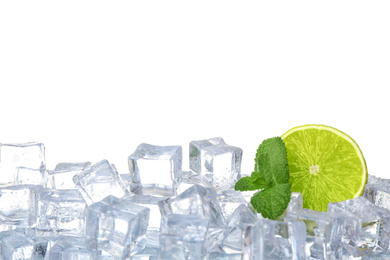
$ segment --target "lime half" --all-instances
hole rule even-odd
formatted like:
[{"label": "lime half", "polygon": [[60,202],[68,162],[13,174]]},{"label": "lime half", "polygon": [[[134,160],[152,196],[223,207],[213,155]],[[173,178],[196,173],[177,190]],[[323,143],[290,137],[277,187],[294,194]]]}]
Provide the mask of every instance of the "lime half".
[{"label": "lime half", "polygon": [[320,211],[327,211],[328,203],[342,201],[363,195],[364,187],[367,181],[367,169],[364,157],[356,142],[350,137],[344,133],[332,127],[321,125],[305,125],[291,129],[281,136],[286,146],[287,151],[290,177],[291,190],[302,194],[304,208]]}]

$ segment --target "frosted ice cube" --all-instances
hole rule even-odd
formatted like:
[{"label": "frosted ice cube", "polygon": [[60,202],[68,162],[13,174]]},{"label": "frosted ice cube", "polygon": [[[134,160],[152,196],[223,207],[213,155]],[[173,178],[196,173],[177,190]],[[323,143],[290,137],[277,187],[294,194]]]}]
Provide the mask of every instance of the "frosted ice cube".
[{"label": "frosted ice cube", "polygon": [[25,228],[34,227],[35,225],[36,212],[35,208],[36,204],[36,193],[41,189],[43,189],[43,186],[35,185],[14,185],[16,186],[0,187],[0,224],[21,227]]},{"label": "frosted ice cube", "polygon": [[143,249],[132,256],[131,255],[130,260],[158,260],[159,248],[160,247],[156,247],[147,245]]},{"label": "frosted ice cube", "polygon": [[217,194],[214,188],[206,188],[202,186],[196,184],[191,187],[182,193],[178,195],[159,202],[159,205],[162,216],[163,222],[170,214],[193,215],[203,216],[209,218],[210,226],[214,227],[219,226],[225,226],[225,219],[223,215],[217,198]]},{"label": "frosted ice cube", "polygon": [[48,186],[49,188],[58,189],[77,189],[77,186],[74,184],[73,179],[74,176],[90,168],[92,163],[88,162],[84,162],[80,163],[58,163],[53,171],[48,171]]},{"label": "frosted ice cube", "polygon": [[36,233],[42,236],[49,236],[53,237],[61,235],[74,236],[84,236],[86,203],[78,190],[66,190],[44,189],[37,194],[37,218]]},{"label": "frosted ice cube", "polygon": [[159,259],[179,260],[184,259],[202,259],[206,254],[206,238],[208,227],[208,219],[200,216],[180,215],[173,214],[169,216],[161,227]]},{"label": "frosted ice cube", "polygon": [[101,200],[110,195],[120,198],[127,194],[126,189],[121,181],[117,172],[109,163],[107,160],[102,160],[86,170],[74,176],[73,180],[75,184],[80,191],[86,201],[87,205],[90,205]]},{"label": "frosted ice cube", "polygon": [[345,229],[345,223],[350,220],[349,215],[337,214],[338,213],[321,212],[308,209],[303,209],[300,211],[292,211],[287,213],[287,220],[294,221],[300,221],[306,224],[306,255],[311,259],[340,259],[342,252],[342,246],[341,242],[343,233]]},{"label": "frosted ice cube", "polygon": [[27,233],[22,230],[14,230],[10,231],[0,232],[0,259],[9,260],[19,259],[22,260],[26,259],[39,260],[43,260],[47,251],[48,241],[42,238],[39,238]]},{"label": "frosted ice cube", "polygon": [[242,260],[242,253],[229,253],[217,251],[212,251],[214,252],[210,252],[206,257],[207,260]]},{"label": "frosted ice cube", "polygon": [[227,219],[240,205],[245,205],[245,207],[248,203],[247,202],[240,191],[228,190],[224,190],[226,191],[223,191],[217,195],[218,201],[219,201],[223,216]]},{"label": "frosted ice cube", "polygon": [[195,172],[200,174],[205,180],[218,190],[225,190],[233,188],[236,182],[241,176],[241,171],[242,149],[237,147],[227,145],[222,138],[213,138],[208,140],[192,141],[190,144],[190,169]]},{"label": "frosted ice cube", "polygon": [[266,219],[261,219],[252,226],[249,226],[245,231],[244,235],[243,254],[243,259],[247,260],[270,259],[293,259],[302,260],[306,259],[305,250],[306,232],[306,228],[305,224],[301,222],[283,221],[278,221]]},{"label": "frosted ice cube", "polygon": [[243,236],[244,232],[248,226],[255,224],[258,220],[251,210],[247,207],[241,203],[229,217],[227,220],[227,230],[225,236],[219,246],[220,250],[225,253],[230,254],[241,254],[243,241]]},{"label": "frosted ice cube", "polygon": [[131,187],[131,191],[133,191],[141,185],[143,190],[143,194],[146,195],[149,189],[152,195],[154,190],[165,190],[169,196],[176,194],[176,186],[179,179],[182,167],[182,150],[181,146],[158,146],[142,143],[137,148],[135,152],[128,157],[129,168],[132,182]]},{"label": "frosted ice cube", "polygon": [[84,238],[76,238],[64,237],[55,242],[53,246],[50,249],[46,256],[45,260],[77,260],[100,260],[101,251],[88,247],[87,246]]},{"label": "frosted ice cube", "polygon": [[133,196],[125,197],[121,200],[131,203],[146,207],[150,209],[150,215],[146,235],[147,243],[154,246],[158,247],[159,239],[159,234],[161,223],[161,213],[158,204],[158,202],[168,199],[165,197],[159,197],[148,195],[135,195]]},{"label": "frosted ice cube", "polygon": [[43,143],[26,143],[24,144],[0,144],[0,186],[24,184],[41,185],[46,185],[46,171],[44,147]]},{"label": "frosted ice cube", "polygon": [[113,196],[109,196],[104,199],[88,207],[86,221],[86,229],[87,245],[92,248],[103,250],[116,257],[124,259],[130,255],[136,253],[142,249],[142,247],[138,247],[137,243],[142,244],[146,233],[150,210],[145,207],[119,199]]},{"label": "frosted ice cube", "polygon": [[383,208],[378,207],[363,197],[359,197],[341,202],[329,203],[328,206],[328,212],[350,214],[350,218],[347,224],[347,232],[343,237],[343,242],[350,255],[357,257],[370,253],[372,251],[379,253],[387,250],[389,243],[390,217],[390,212]]}]

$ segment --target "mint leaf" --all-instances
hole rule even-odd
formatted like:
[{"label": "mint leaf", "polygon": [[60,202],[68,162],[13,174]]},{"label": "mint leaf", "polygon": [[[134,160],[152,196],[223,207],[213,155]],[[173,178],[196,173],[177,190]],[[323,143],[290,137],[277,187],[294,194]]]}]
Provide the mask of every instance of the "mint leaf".
[{"label": "mint leaf", "polygon": [[250,176],[239,179],[235,186],[235,190],[239,190],[241,191],[262,189],[262,190],[254,194],[251,199],[252,206],[265,218],[276,219],[284,212],[291,198],[291,186],[289,183],[289,170],[287,156],[287,152],[283,140],[279,137],[275,137],[264,140],[258,147],[255,160],[255,169]]},{"label": "mint leaf", "polygon": [[291,185],[288,183],[284,183],[282,184],[278,184],[272,187],[256,193],[252,196],[251,201],[252,206],[265,218],[273,219],[275,220],[281,215],[282,215],[287,206],[290,201],[291,197]]},{"label": "mint leaf", "polygon": [[258,174],[259,178],[263,179],[265,184],[271,186],[282,183],[288,183],[289,177],[289,171],[287,157],[287,152],[283,140],[279,137],[275,137],[264,140],[259,146],[256,154],[255,165],[255,170]]},{"label": "mint leaf", "polygon": [[250,191],[262,189],[267,188],[269,187],[259,182],[255,182],[251,176],[245,176],[247,177],[243,177],[236,182],[235,186],[235,190],[244,191]]}]

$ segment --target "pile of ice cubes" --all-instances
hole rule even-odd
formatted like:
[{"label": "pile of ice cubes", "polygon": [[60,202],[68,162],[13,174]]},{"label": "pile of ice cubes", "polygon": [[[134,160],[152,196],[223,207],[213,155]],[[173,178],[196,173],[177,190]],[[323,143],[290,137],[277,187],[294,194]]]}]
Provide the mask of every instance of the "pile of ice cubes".
[{"label": "pile of ice cubes", "polygon": [[249,259],[390,259],[389,240],[390,222],[390,181],[370,176],[363,196],[351,200],[329,204],[327,212],[319,212],[302,208],[302,194],[293,192],[290,203],[284,214],[277,220],[264,219],[250,204],[250,199],[254,192],[234,192],[234,184],[241,176],[242,149],[226,144],[222,138],[212,138],[207,140],[191,141],[189,148],[189,170],[182,171],[182,146],[157,146],[141,143],[128,158],[129,173],[119,174],[114,166],[105,159],[93,165],[89,162],[75,163],[60,163],[52,170],[46,170],[44,145],[40,143],[14,144],[0,144],[0,259],[92,260],[97,259],[142,259],[222,259],[226,260]]}]

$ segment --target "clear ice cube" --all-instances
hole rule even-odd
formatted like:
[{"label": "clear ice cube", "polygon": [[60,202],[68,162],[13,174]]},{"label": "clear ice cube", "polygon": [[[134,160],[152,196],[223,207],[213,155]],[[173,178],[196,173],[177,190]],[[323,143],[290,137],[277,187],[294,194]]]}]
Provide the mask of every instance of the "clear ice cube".
[{"label": "clear ice cube", "polygon": [[[86,229],[87,245],[92,248],[103,250],[116,257],[123,259],[142,250],[144,244],[144,240],[147,228],[150,210],[145,207],[119,199],[113,196],[109,196],[104,199],[88,207],[86,221]],[[141,246],[138,246],[138,242]]]},{"label": "clear ice cube", "polygon": [[223,190],[232,189],[237,180],[241,178],[241,173],[242,149],[240,148],[228,145],[224,142],[222,138],[210,138],[212,139],[195,141],[190,142],[190,169],[195,172],[198,173],[217,190]]},{"label": "clear ice cube", "polygon": [[364,197],[377,206],[380,207],[390,210],[390,183],[382,182],[379,182],[371,184],[366,184],[363,196]]},{"label": "clear ice cube", "polygon": [[241,203],[229,217],[227,220],[227,229],[224,237],[222,241],[219,246],[221,252],[228,254],[241,254],[242,250],[243,240],[243,235],[247,227],[256,223],[258,219],[249,208],[242,204]]},{"label": "clear ice cube", "polygon": [[342,254],[342,243],[341,245],[342,236],[345,230],[345,223],[350,220],[349,215],[337,213],[321,212],[308,209],[303,209],[300,211],[291,211],[287,213],[287,220],[294,221],[300,221],[306,224],[306,254],[309,259],[340,259]]},{"label": "clear ice cube", "polygon": [[183,192],[192,186],[196,184],[206,187],[211,187],[211,185],[207,182],[201,178],[200,174],[198,174],[190,170],[191,171],[182,171],[180,178],[177,184],[177,194],[179,194]]},{"label": "clear ice cube", "polygon": [[367,254],[371,252],[379,253],[387,250],[389,245],[390,216],[390,212],[386,209],[378,207],[363,197],[359,197],[341,202],[329,203],[328,206],[328,212],[350,214],[349,220],[347,223],[346,232],[343,237],[343,242],[346,249],[352,256],[357,257]]},{"label": "clear ice cube", "polygon": [[208,219],[200,216],[180,215],[173,214],[169,216],[161,227],[160,240],[160,246],[159,259],[173,260],[192,259],[202,260],[206,254],[206,237],[208,229]]},{"label": "clear ice cube", "polygon": [[68,190],[42,189],[37,195],[37,206],[36,213],[37,217],[36,232],[42,236],[49,236],[53,237],[62,235],[71,236],[84,236],[86,203],[79,191],[74,189]]},{"label": "clear ice cube", "polygon": [[225,220],[217,198],[217,194],[214,188],[206,188],[202,186],[196,184],[191,187],[182,193],[178,195],[159,202],[159,205],[162,216],[163,222],[170,214],[193,215],[203,216],[208,218],[212,227],[221,226],[225,226]]},{"label": "clear ice cube", "polygon": [[227,219],[240,205],[244,205],[247,206],[248,204],[246,200],[240,191],[228,190],[226,190],[221,192],[217,195],[218,201],[219,201],[223,216]]},{"label": "clear ice cube", "polygon": [[24,184],[25,185],[31,184],[32,185],[46,185],[46,171],[44,145],[41,143],[26,143],[24,144],[0,144],[0,186]]},{"label": "clear ice cube", "polygon": [[99,260],[101,259],[100,255],[102,255],[100,251],[86,246],[86,242],[84,238],[79,238],[63,237],[56,241],[50,249],[46,256],[45,260]]},{"label": "clear ice cube", "polygon": [[29,259],[34,260],[43,260],[47,251],[48,241],[45,239],[36,237],[23,230],[14,230],[10,231],[0,232],[0,259],[9,260],[17,260],[15,259],[25,260]]},{"label": "clear ice cube", "polygon": [[150,209],[150,215],[146,235],[146,239],[148,244],[152,246],[158,247],[159,243],[159,235],[161,223],[161,213],[158,204],[161,200],[162,201],[168,198],[164,197],[160,197],[149,195],[135,195],[133,196],[125,197],[121,200],[131,203],[146,207]]},{"label": "clear ice cube", "polygon": [[131,178],[131,190],[133,191],[141,186],[142,186],[143,194],[146,196],[149,189],[151,195],[156,190],[166,190],[167,196],[176,194],[176,186],[181,174],[182,166],[182,146],[158,146],[142,143],[137,148],[135,152],[129,156],[128,161]]},{"label": "clear ice cube", "polygon": [[266,219],[261,219],[252,226],[249,226],[245,231],[244,235],[243,252],[243,259],[247,260],[292,259],[302,260],[306,259],[305,250],[306,232],[306,228],[305,224],[301,222],[283,221],[278,221]]},{"label": "clear ice cube", "polygon": [[34,227],[36,222],[35,220],[36,216],[36,194],[44,187],[37,185],[14,185],[16,186],[0,187],[0,224],[4,225],[15,226],[25,228]]},{"label": "clear ice cube", "polygon": [[90,205],[101,200],[110,195],[120,198],[126,195],[127,193],[126,189],[121,181],[117,172],[109,163],[107,160],[102,160],[86,170],[74,176],[73,180],[75,184],[80,191],[86,201],[87,205]]},{"label": "clear ice cube", "polygon": [[49,188],[58,189],[77,189],[77,186],[74,184],[73,179],[74,176],[90,168],[92,163],[88,162],[83,162],[81,163],[61,163],[57,164],[54,170],[50,171],[48,171],[48,186]]}]

